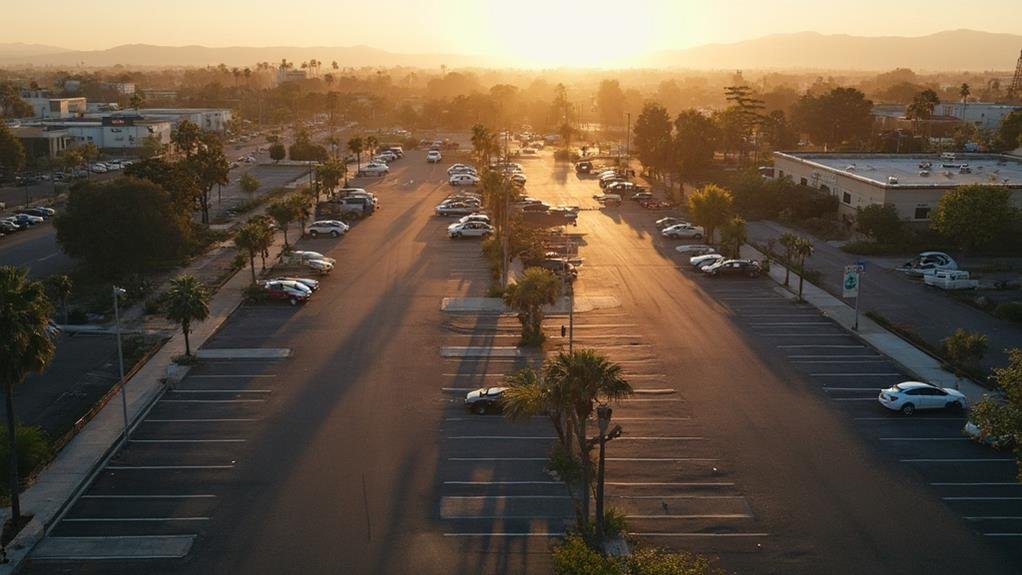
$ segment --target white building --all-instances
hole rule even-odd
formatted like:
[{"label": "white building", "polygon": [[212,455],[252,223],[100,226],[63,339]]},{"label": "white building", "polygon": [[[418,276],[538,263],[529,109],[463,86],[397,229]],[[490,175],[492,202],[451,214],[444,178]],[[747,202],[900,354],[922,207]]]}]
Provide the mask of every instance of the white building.
[{"label": "white building", "polygon": [[978,128],[993,130],[998,130],[1004,118],[1013,111],[1022,109],[1022,105],[1013,105],[977,102],[961,103],[963,102],[943,102],[936,106],[933,113],[937,115],[948,116],[973,124]]},{"label": "white building", "polygon": [[839,154],[786,152],[774,152],[775,177],[790,177],[794,182],[813,187],[837,197],[839,202],[839,212],[849,221],[855,218],[857,209],[873,204],[893,204],[904,221],[926,222],[942,196],[948,191],[962,185],[977,184],[1004,186],[1013,190],[1012,200],[1015,207],[1022,208],[1022,158],[1006,155],[985,154],[931,155],[861,154]]},{"label": "white building", "polygon": [[163,144],[169,144],[172,129],[171,122],[165,119],[123,115],[98,118],[87,118],[62,121],[48,121],[41,123],[48,128],[66,131],[73,139],[76,146],[91,143],[101,149],[111,151],[121,150],[126,151],[140,148],[148,137],[153,137]]},{"label": "white building", "polygon": [[170,121],[175,129],[186,118],[204,131],[225,132],[228,124],[232,117],[232,111],[228,109],[202,108],[142,108],[137,112],[147,118],[157,118]]},{"label": "white building", "polygon": [[87,103],[85,97],[60,98],[52,97],[48,90],[22,90],[21,98],[33,108],[33,118],[54,119],[63,119],[77,117],[83,115],[87,109]]}]

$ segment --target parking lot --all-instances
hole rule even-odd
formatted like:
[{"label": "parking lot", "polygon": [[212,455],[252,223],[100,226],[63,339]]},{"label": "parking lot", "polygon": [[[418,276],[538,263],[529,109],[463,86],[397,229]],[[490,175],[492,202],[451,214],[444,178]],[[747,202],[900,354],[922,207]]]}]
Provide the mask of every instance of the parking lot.
[{"label": "parking lot", "polygon": [[1015,461],[1010,453],[979,445],[963,435],[964,414],[942,410],[918,412],[910,417],[883,408],[876,399],[880,389],[912,379],[889,360],[808,305],[796,303],[768,279],[705,282],[704,289],[727,308],[736,322],[763,346],[770,349],[801,373],[808,386],[806,392],[824,395],[833,406],[836,417],[846,418],[865,441],[893,465],[899,465],[917,485],[939,499],[991,543],[1018,558],[1022,558],[1022,548],[1017,544],[1022,535],[1022,486],[1017,481]]}]

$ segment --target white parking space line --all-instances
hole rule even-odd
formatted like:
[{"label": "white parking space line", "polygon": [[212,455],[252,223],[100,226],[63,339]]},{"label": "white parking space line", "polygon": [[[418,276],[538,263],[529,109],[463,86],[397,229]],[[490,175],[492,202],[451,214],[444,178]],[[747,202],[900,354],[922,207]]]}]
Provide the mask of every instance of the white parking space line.
[{"label": "white parking space line", "polygon": [[894,376],[898,376],[903,375],[898,372],[876,372],[874,373],[810,373],[809,375],[816,377],[871,377]]},{"label": "white parking space line", "polygon": [[[721,461],[716,458],[627,458],[623,457],[619,458],[613,457],[606,457],[606,461],[627,462],[666,462],[670,463],[681,462],[710,462]],[[547,459],[544,458],[540,460],[546,461]]]},{"label": "white parking space line", "polygon": [[197,494],[179,495],[157,494],[150,495],[142,494],[137,495],[83,495],[80,499],[195,499],[216,498],[216,495],[208,494]]},{"label": "white parking space line", "polygon": [[605,482],[605,485],[609,486],[632,487],[655,486],[671,486],[684,487],[707,486],[717,487],[734,486],[734,482]]},{"label": "white parking space line", "polygon": [[908,458],[899,460],[902,462],[917,463],[978,463],[1003,462],[1015,462],[1016,460],[1012,458],[953,458],[949,459],[931,458]]},{"label": "white parking space line", "polygon": [[971,439],[964,437],[880,437],[880,441],[971,441]]},{"label": "white parking space line", "polygon": [[1022,497],[943,497],[942,500],[951,501],[1017,501],[1022,500]]},{"label": "white parking space line", "polygon": [[235,468],[232,463],[227,465],[154,465],[132,466],[123,466],[119,465],[113,466],[108,466],[103,469],[108,470],[222,470]]},{"label": "white parking space line", "polygon": [[515,462],[536,461],[541,461],[545,462],[549,460],[549,458],[543,457],[450,457],[447,461],[470,462],[488,462],[511,461]]},{"label": "white parking space line", "polygon": [[155,517],[151,518],[65,518],[61,520],[64,522],[166,522],[189,521],[209,521],[211,517]]},{"label": "white parking space line", "polygon": [[563,482],[559,481],[444,481],[444,485],[563,485]]},{"label": "white parking space line", "polygon": [[653,520],[662,519],[666,520],[675,519],[728,519],[753,518],[754,516],[750,514],[691,514],[687,515],[624,515],[628,519],[638,519]]},{"label": "white parking space line", "polygon": [[200,444],[209,443],[242,443],[248,441],[245,439],[130,439],[129,443],[154,444],[172,444],[179,443],[183,444],[190,443],[196,443]]},{"label": "white parking space line", "polygon": [[259,421],[255,418],[185,418],[183,419],[147,419],[142,421],[142,423],[204,423],[239,422],[248,422]]},{"label": "white parking space line", "polygon": [[1019,482],[931,482],[930,486],[1018,486]]},{"label": "white parking space line", "polygon": [[236,378],[274,378],[278,376],[275,374],[200,374],[196,375],[188,375],[185,379],[213,379]]},{"label": "white parking space line", "polygon": [[682,533],[660,532],[630,532],[629,535],[651,537],[714,537],[729,538],[752,537],[766,537],[770,534],[765,532],[757,533]]},{"label": "white parking space line", "polygon": [[789,344],[787,345],[781,345],[775,346],[781,349],[808,349],[812,348],[835,349],[864,349],[865,345],[836,345],[814,344]]},{"label": "white parking space line", "polygon": [[566,534],[563,532],[523,532],[519,533],[509,532],[458,532],[454,533],[444,533],[443,536],[448,537],[562,537]]},{"label": "white parking space line", "polygon": [[265,394],[272,393],[272,390],[266,389],[186,389],[178,387],[168,391],[171,393],[194,393],[198,394],[203,393],[242,393]]},{"label": "white parking space line", "polygon": [[256,403],[265,402],[265,399],[238,399],[216,400],[186,399],[160,399],[159,403]]}]

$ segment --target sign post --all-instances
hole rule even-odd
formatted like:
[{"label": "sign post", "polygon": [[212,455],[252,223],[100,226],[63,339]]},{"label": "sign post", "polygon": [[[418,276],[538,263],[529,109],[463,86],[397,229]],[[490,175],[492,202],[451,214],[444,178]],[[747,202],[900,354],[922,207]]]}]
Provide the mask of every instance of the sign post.
[{"label": "sign post", "polygon": [[853,330],[858,330],[859,324],[859,303],[861,299],[861,277],[864,272],[864,265],[858,264],[845,266],[842,285],[842,296],[845,298],[855,297],[855,316]]}]

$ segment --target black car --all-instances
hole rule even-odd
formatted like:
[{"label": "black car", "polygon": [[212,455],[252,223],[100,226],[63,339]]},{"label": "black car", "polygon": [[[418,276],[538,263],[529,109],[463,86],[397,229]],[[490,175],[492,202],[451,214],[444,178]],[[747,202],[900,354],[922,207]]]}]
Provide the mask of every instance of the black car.
[{"label": "black car", "polygon": [[502,394],[506,388],[502,387],[490,387],[477,389],[467,394],[465,400],[465,405],[468,410],[476,414],[499,413],[502,411]]},{"label": "black car", "polygon": [[581,161],[575,164],[575,169],[577,173],[582,174],[590,174],[594,167],[591,161]]},{"label": "black car", "polygon": [[548,204],[542,203],[531,203],[522,206],[521,209],[525,212],[548,212],[552,208]]},{"label": "black car", "polygon": [[742,259],[731,259],[722,261],[703,270],[709,277],[719,277],[732,276],[756,278],[760,276],[762,272],[762,268],[758,262],[752,260]]}]

